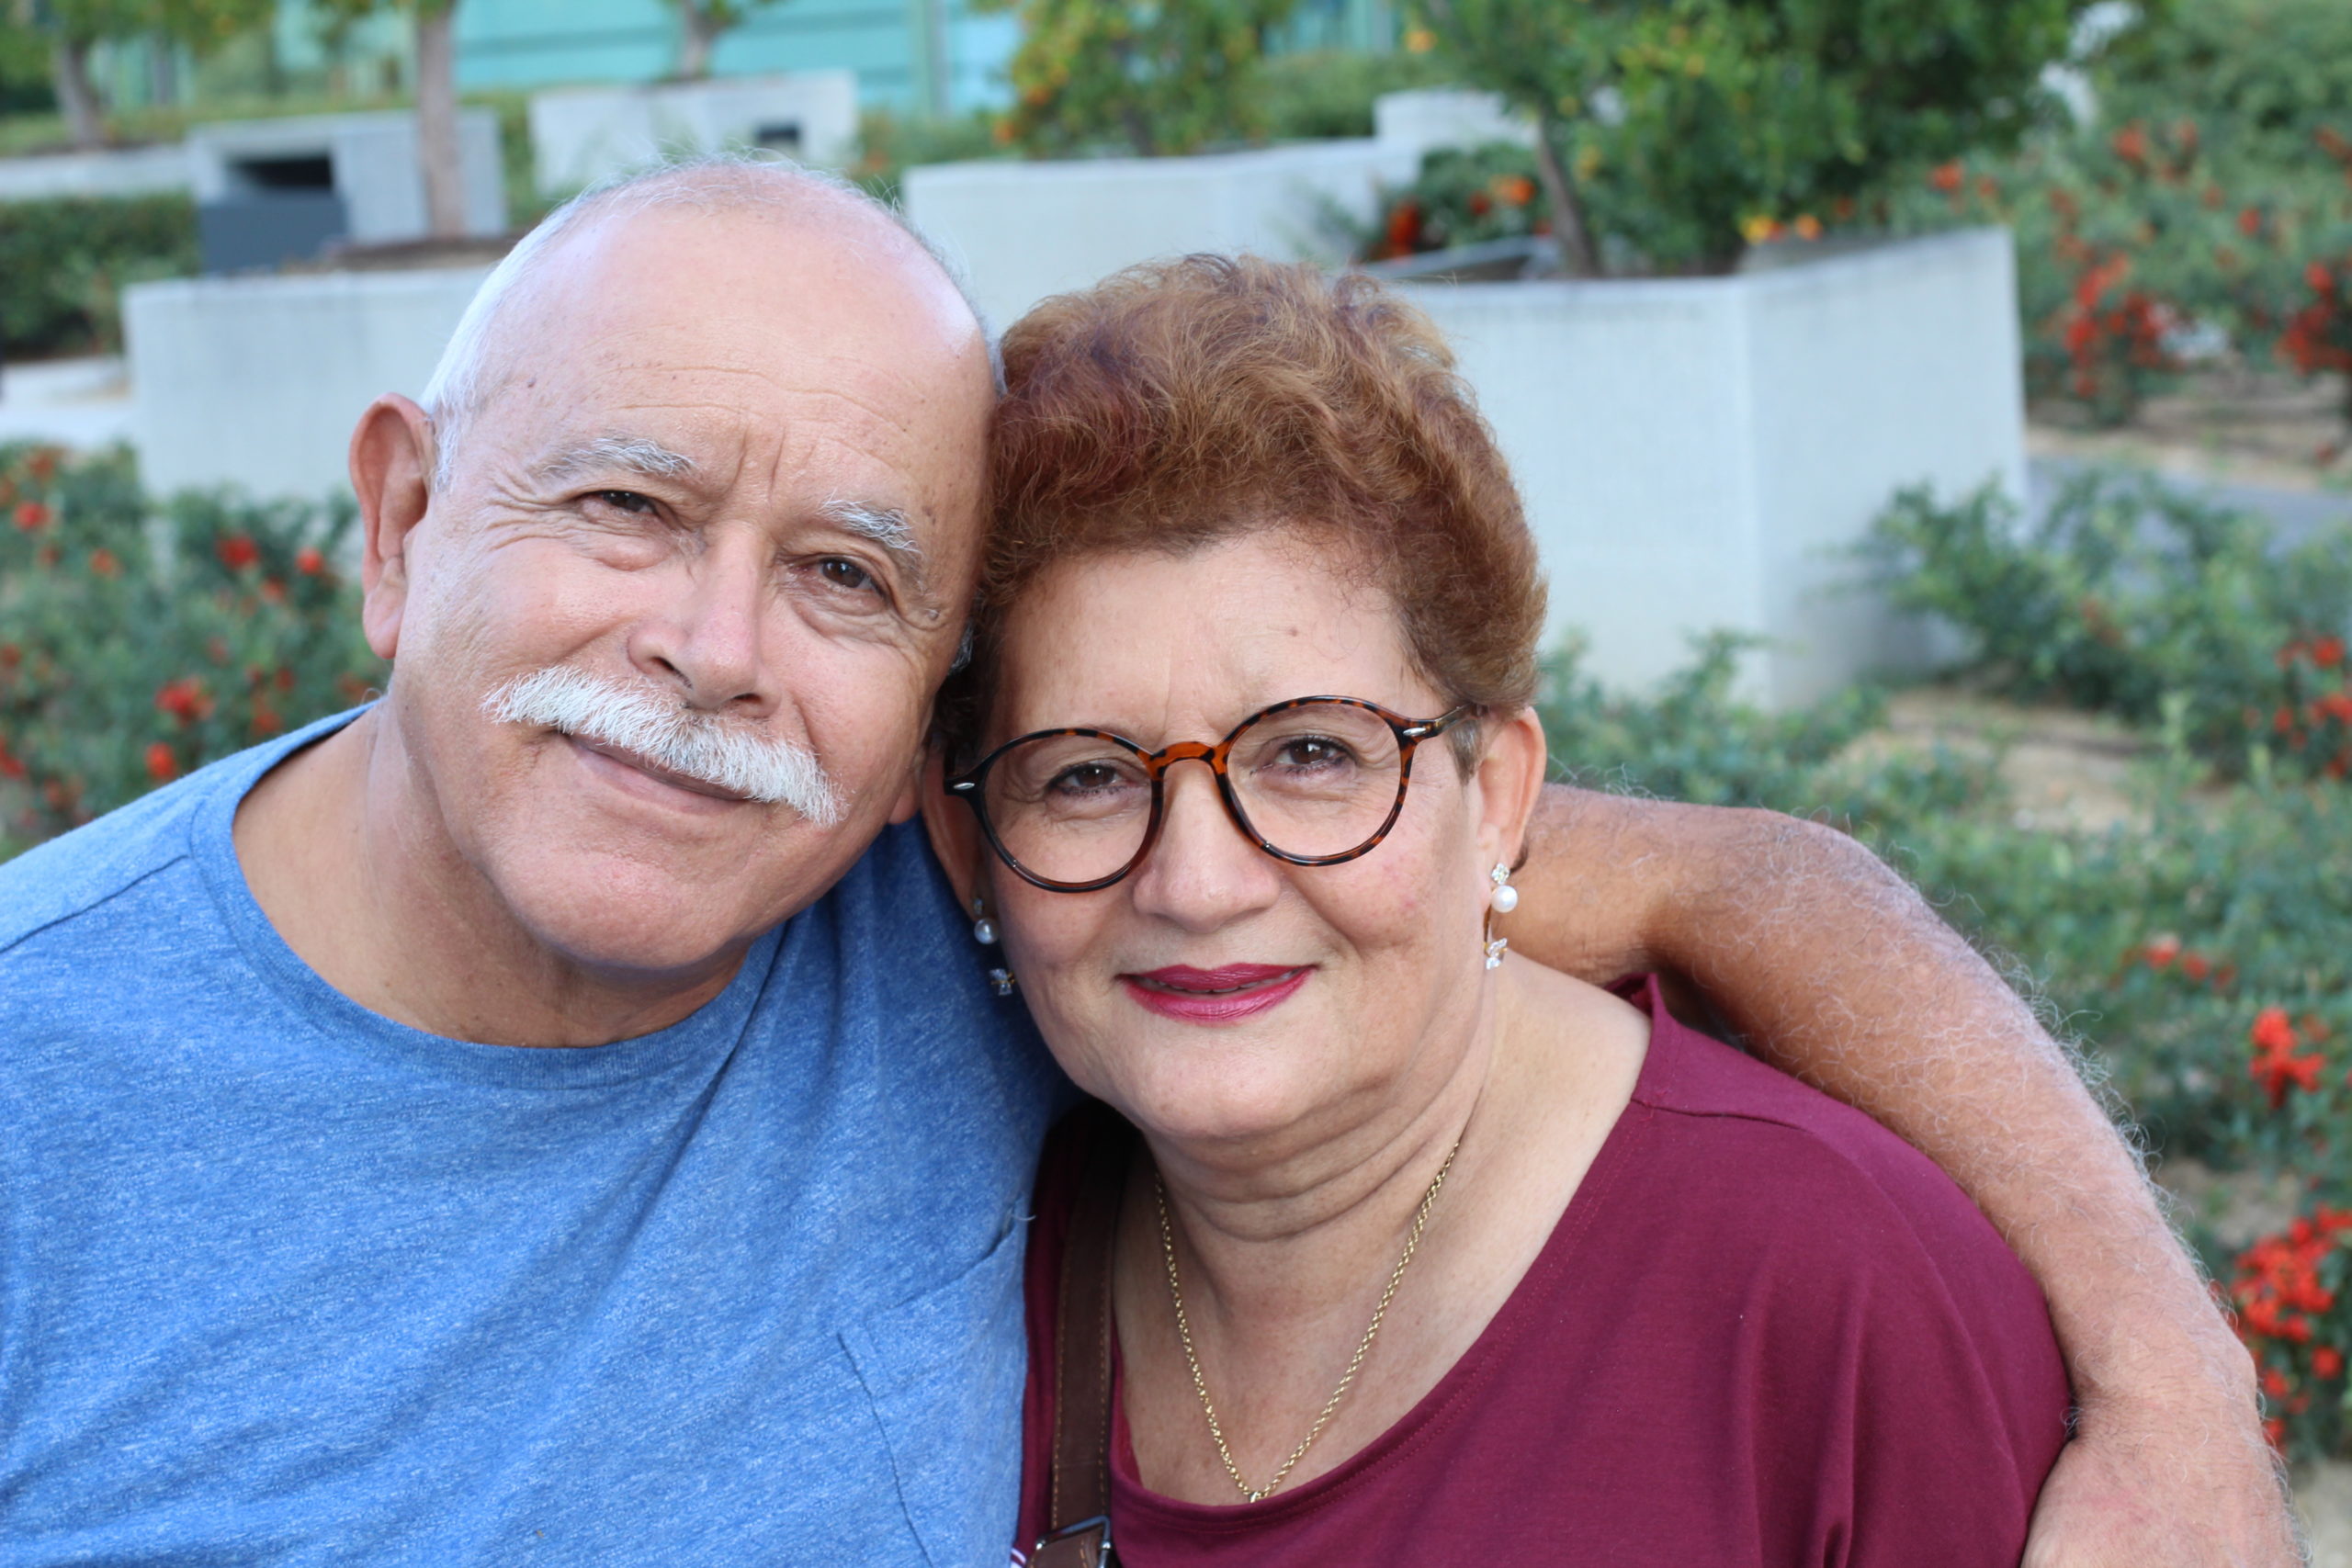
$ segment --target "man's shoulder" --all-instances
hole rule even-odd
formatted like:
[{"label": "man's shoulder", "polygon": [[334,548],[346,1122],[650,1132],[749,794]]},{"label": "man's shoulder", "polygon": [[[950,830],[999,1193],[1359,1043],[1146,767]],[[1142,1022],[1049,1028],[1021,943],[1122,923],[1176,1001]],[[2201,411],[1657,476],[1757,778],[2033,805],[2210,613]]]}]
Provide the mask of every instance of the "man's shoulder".
[{"label": "man's shoulder", "polygon": [[225,793],[240,795],[251,782],[289,751],[342,722],[340,716],[220,760],[0,864],[0,964],[30,941],[101,909],[157,876],[188,861],[196,850],[198,819],[208,806],[217,806]]}]

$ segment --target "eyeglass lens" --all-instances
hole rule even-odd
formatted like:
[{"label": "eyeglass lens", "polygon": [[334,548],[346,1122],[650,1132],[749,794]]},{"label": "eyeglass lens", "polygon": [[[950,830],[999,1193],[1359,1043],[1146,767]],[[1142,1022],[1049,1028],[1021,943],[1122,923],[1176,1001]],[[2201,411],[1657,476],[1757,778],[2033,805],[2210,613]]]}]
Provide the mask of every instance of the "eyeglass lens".
[{"label": "eyeglass lens", "polygon": [[[1390,724],[1371,711],[1343,704],[1318,702],[1261,716],[1236,737],[1227,756],[1227,776],[1250,831],[1286,854],[1306,860],[1339,855],[1359,849],[1379,832],[1399,797],[1403,768],[1400,744]],[[986,776],[983,804],[1001,847],[1022,866],[1050,882],[1084,883],[1114,875],[1136,858],[1150,829],[1153,786],[1143,756],[1115,739],[1085,736],[1046,736],[1024,741],[1000,756]]]}]

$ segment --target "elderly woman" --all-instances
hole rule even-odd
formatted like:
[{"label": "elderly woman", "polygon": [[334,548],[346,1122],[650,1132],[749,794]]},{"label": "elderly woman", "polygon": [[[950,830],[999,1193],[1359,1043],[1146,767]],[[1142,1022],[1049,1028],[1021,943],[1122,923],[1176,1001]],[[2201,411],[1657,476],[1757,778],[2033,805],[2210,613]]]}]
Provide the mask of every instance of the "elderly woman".
[{"label": "elderly woman", "polygon": [[1510,876],[1547,762],[1532,698],[1543,605],[1534,550],[1500,457],[1430,324],[1371,282],[1255,262],[1192,257],[1047,302],[1012,331],[996,462],[1000,518],[970,677],[947,712],[944,786],[928,811],[1002,987],[1017,987],[1069,1076],[1099,1101],[1061,1127],[1042,1166],[1030,1253],[1031,1376],[1023,1544],[1086,1562],[1109,1540],[1130,1568],[1166,1563],[2015,1564],[2040,1484],[2064,1442],[2068,1387],[2038,1289],[1981,1215],[1926,1159],[1865,1118],[1677,1023],[1649,982],[1603,991],[1508,954]]}]

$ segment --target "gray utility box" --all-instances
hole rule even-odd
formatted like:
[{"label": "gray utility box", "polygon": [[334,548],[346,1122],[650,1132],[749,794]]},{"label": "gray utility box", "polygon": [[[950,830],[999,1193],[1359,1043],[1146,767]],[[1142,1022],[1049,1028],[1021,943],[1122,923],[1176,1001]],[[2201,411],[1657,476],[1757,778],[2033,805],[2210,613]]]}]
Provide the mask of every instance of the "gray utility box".
[{"label": "gray utility box", "polygon": [[[428,231],[414,115],[392,111],[214,123],[193,127],[187,141],[191,183],[198,205],[203,270],[220,275],[313,257],[331,243],[380,244],[422,239]],[[495,116],[476,108],[460,114],[459,146],[468,235],[495,235],[506,227],[503,171]]]}]

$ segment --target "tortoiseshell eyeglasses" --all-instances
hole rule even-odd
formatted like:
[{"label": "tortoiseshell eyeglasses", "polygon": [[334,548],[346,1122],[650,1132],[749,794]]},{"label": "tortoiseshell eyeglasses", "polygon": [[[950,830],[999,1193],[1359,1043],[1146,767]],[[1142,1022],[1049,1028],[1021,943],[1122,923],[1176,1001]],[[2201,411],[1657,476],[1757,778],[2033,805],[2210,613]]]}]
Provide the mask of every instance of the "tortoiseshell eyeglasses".
[{"label": "tortoiseshell eyeglasses", "polygon": [[1040,888],[1074,893],[1105,888],[1127,875],[1147,856],[1163,824],[1166,772],[1180,761],[1199,761],[1210,767],[1227,814],[1245,838],[1269,855],[1302,866],[1336,864],[1362,856],[1380,844],[1401,814],[1416,748],[1476,712],[1464,705],[1431,720],[1411,720],[1362,699],[1314,695],[1275,704],[1245,719],[1219,742],[1182,742],[1156,751],[1108,730],[1077,728],[1041,730],[1009,741],[945,783],[946,791],[971,805],[996,854],[1015,873]]}]

